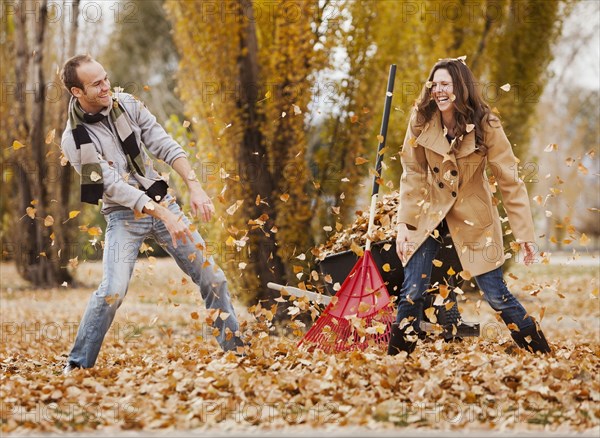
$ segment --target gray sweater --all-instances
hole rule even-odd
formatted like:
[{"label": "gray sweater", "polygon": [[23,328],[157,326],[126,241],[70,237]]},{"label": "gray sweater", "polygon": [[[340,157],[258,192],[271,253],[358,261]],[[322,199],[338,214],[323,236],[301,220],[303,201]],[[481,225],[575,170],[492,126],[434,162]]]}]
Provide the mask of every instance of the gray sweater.
[{"label": "gray sweater", "polygon": [[[106,214],[121,209],[133,209],[141,212],[143,207],[151,200],[144,192],[136,178],[135,174],[130,172],[125,155],[112,122],[108,116],[107,120],[112,129],[103,122],[91,123],[86,123],[85,126],[99,155],[101,168],[103,172],[104,191],[101,213]],[[160,176],[153,166],[152,160],[147,152],[170,165],[179,157],[188,156],[183,149],[164,129],[156,120],[155,116],[139,101],[129,94],[120,92],[116,96],[124,108],[130,124],[138,142],[142,159],[145,164],[145,177],[154,180],[160,179]],[[80,154],[76,147],[69,122],[68,121],[62,137],[61,147],[65,156],[79,174],[81,173],[81,165]]]}]

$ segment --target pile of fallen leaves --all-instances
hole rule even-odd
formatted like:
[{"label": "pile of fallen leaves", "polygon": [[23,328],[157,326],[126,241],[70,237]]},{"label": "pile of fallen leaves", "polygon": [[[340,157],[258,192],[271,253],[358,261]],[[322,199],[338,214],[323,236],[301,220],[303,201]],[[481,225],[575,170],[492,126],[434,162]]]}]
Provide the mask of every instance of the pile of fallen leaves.
[{"label": "pile of fallen leaves", "polygon": [[[369,210],[357,211],[355,220],[350,226],[344,229],[340,223],[336,224],[336,232],[332,234],[326,242],[316,248],[314,255],[320,260],[322,260],[329,255],[348,250],[353,250],[360,254],[359,248],[365,245],[367,235],[369,219]],[[375,214],[373,235],[370,237],[372,242],[395,239],[397,224],[396,219],[399,200],[399,196],[398,191],[379,197],[376,207]]]},{"label": "pile of fallen leaves", "polygon": [[[387,356],[383,348],[331,354],[296,346],[306,328],[296,320],[282,329],[273,321],[274,310],[258,304],[249,309],[235,305],[245,336],[253,342],[245,358],[220,351],[206,322],[209,318],[195,285],[181,275],[170,258],[138,263],[130,289],[105,340],[95,369],[74,371],[68,378],[60,375],[88,298],[101,278],[100,263],[80,263],[77,276],[91,283],[82,288],[65,287],[47,291],[29,290],[22,284],[11,285],[6,280],[16,277],[13,266],[2,265],[2,339],[0,354],[1,431],[12,434],[89,432],[114,433],[128,429],[148,433],[266,431],[303,433],[353,431],[367,436],[370,430],[431,430],[564,432],[597,433],[600,421],[600,343],[597,275],[589,268],[538,264],[531,268],[518,267],[506,278],[510,289],[517,294],[529,312],[539,320],[554,351],[550,356],[537,356],[515,349],[505,326],[482,299],[468,299],[460,305],[466,319],[482,323],[482,336],[451,344],[433,336],[421,342],[412,356]],[[286,297],[302,309],[302,300]]]}]

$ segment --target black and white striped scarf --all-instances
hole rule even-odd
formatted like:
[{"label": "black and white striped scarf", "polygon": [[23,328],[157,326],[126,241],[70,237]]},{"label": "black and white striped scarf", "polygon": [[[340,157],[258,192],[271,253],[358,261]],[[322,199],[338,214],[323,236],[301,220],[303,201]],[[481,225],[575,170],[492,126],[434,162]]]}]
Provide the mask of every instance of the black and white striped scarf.
[{"label": "black and white striped scarf", "polygon": [[[104,189],[103,174],[100,162],[100,158],[85,126],[87,124],[102,122],[106,115],[104,111],[93,115],[84,112],[74,97],[70,100],[69,111],[69,118],[76,147],[80,154],[81,170],[81,201],[92,204],[97,204],[102,197]],[[163,179],[155,180],[145,178],[144,166],[139,146],[124,110],[120,103],[113,96],[113,103],[108,114],[116,129],[119,140],[127,159],[129,170],[135,174],[137,180],[143,187],[146,194],[152,199],[158,202],[167,194],[168,184]]]}]

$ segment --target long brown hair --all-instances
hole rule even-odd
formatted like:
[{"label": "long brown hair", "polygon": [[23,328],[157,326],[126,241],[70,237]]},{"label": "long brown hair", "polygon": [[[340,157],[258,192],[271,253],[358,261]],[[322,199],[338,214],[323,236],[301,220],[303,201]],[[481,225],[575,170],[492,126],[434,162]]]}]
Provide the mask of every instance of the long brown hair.
[{"label": "long brown hair", "polygon": [[421,127],[431,120],[438,108],[431,94],[431,82],[435,73],[439,69],[446,69],[452,77],[454,98],[454,114],[456,122],[456,131],[458,133],[455,145],[456,149],[460,147],[460,137],[466,134],[466,128],[469,123],[475,125],[475,140],[480,152],[485,155],[488,149],[483,140],[483,122],[490,123],[490,119],[498,121],[496,117],[492,115],[489,106],[483,99],[476,85],[474,75],[462,59],[446,58],[438,61],[433,67],[428,77],[428,81],[423,87],[419,98],[416,103],[417,127]]}]

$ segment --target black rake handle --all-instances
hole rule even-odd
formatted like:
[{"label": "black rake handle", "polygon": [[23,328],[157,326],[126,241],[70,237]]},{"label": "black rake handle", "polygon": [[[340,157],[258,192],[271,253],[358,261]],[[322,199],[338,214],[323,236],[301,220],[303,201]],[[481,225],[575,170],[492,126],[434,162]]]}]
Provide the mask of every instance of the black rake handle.
[{"label": "black rake handle", "polygon": [[396,65],[392,64],[390,67],[388,79],[384,110],[381,128],[380,129],[379,141],[376,162],[376,175],[374,176],[373,183],[372,196],[378,194],[379,190],[379,180],[381,176],[383,156],[383,150],[386,144],[388,125],[391,108],[396,70]]}]

